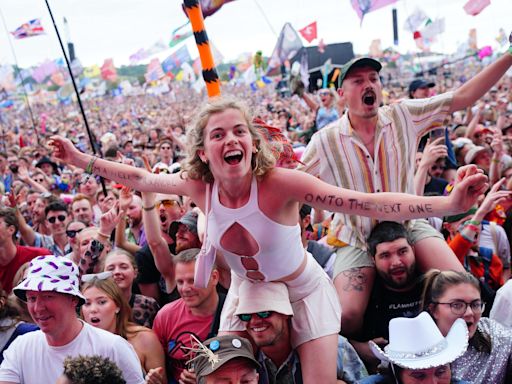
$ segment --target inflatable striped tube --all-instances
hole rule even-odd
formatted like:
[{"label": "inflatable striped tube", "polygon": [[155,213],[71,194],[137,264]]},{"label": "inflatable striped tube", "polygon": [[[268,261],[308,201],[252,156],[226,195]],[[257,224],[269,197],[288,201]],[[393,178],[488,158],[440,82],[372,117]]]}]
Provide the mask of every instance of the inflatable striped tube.
[{"label": "inflatable striped tube", "polygon": [[184,0],[184,7],[191,23],[202,66],[202,73],[204,81],[205,81],[208,95],[211,98],[216,96],[220,96],[220,84],[208,38],[204,25],[204,21],[202,11],[200,6],[198,0]]}]

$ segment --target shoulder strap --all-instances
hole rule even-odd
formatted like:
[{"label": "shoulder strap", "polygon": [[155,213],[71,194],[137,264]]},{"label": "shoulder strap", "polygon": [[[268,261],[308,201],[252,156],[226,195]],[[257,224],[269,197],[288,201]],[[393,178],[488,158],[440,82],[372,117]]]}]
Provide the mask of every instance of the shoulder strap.
[{"label": "shoulder strap", "polygon": [[212,323],[209,334],[208,333],[207,339],[214,337],[217,335],[219,326],[220,326],[220,318],[223,307],[226,297],[226,295],[222,293],[218,293],[219,299],[215,314]]}]

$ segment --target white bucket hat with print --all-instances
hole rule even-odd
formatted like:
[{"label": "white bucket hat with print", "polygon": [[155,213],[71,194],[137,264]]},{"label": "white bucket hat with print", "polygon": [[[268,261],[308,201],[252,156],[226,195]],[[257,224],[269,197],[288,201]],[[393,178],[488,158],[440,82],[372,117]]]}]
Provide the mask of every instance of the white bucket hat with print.
[{"label": "white bucket hat with print", "polygon": [[85,298],[80,291],[79,276],[79,270],[75,263],[66,257],[60,257],[52,255],[35,257],[30,263],[27,276],[24,280],[13,289],[14,294],[22,300],[26,302],[26,291],[37,291],[41,292],[50,291],[62,293],[76,296],[79,300],[79,305],[85,304]]}]

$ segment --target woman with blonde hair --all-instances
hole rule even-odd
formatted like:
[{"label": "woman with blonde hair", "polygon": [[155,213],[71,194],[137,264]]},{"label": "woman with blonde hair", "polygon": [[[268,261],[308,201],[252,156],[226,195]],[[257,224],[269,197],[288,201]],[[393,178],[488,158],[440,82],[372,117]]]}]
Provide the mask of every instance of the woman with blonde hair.
[{"label": "woman with blonde hair", "polygon": [[[298,209],[299,203],[307,203],[315,208],[373,217],[382,220],[400,220],[465,211],[487,187],[485,176],[477,173],[476,167],[466,168],[450,197],[425,197],[392,193],[366,194],[329,185],[308,174],[294,170],[275,167],[276,157],[252,123],[252,118],[244,105],[233,99],[211,99],[198,113],[196,121],[188,131],[188,156],[179,174],[153,174],[144,170],[104,160],[82,153],[75,148],[71,141],[54,135],[50,142],[56,157],[65,162],[143,192],[158,192],[190,196],[206,215],[206,230],[203,250],[196,264],[195,286],[203,287],[207,284],[214,262],[224,271],[232,270],[231,285],[222,314],[220,330],[224,332],[242,332],[245,326],[234,315],[240,282],[247,279],[253,281],[280,281],[286,283],[295,315],[292,324],[292,345],[299,351],[304,383],[336,383],[336,367],[337,335],[340,329],[341,311],[338,298],[332,282],[310,254],[306,253],[301,243]],[[151,211],[152,206],[143,208]]]},{"label": "woman with blonde hair", "polygon": [[[81,291],[86,299],[85,303],[81,308],[82,317],[85,321],[93,326],[100,328],[119,335],[124,338],[132,345],[138,356],[144,372],[161,367],[165,367],[165,359],[162,347],[158,339],[152,330],[148,328],[140,326],[130,321],[131,317],[131,310],[120,289],[112,279],[112,272],[103,272],[95,275],[83,275]],[[164,374],[162,384],[166,383]]]}]

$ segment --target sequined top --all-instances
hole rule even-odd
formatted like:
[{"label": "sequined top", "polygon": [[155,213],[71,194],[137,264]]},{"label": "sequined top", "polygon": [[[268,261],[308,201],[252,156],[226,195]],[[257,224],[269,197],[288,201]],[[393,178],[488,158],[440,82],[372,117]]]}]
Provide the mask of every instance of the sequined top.
[{"label": "sequined top", "polygon": [[506,380],[512,378],[512,330],[504,327],[494,320],[487,318],[481,318],[478,325],[479,330],[484,333],[490,335],[491,339],[492,347],[490,354],[479,352],[470,344],[467,351],[458,359],[453,362],[451,366],[452,370],[452,375],[458,378],[466,380],[474,384],[497,384],[511,382]]}]

